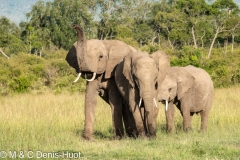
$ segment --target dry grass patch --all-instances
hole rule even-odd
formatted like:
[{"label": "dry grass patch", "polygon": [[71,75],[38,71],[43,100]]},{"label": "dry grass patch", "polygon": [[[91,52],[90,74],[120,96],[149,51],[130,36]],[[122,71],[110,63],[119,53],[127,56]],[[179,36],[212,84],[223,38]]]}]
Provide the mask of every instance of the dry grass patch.
[{"label": "dry grass patch", "polygon": [[99,98],[96,110],[95,129],[95,142],[86,141],[81,138],[84,122],[84,94],[61,94],[57,95],[50,93],[44,93],[39,95],[27,94],[23,94],[4,97],[0,97],[0,150],[11,151],[9,150],[26,151],[34,151],[59,152],[65,150],[72,152],[81,152],[81,156],[90,159],[146,159],[150,157],[157,159],[240,159],[240,140],[239,136],[240,130],[240,87],[234,87],[225,89],[216,89],[214,101],[212,109],[210,113],[208,129],[207,133],[202,134],[198,132],[200,125],[200,116],[193,115],[193,125],[194,131],[187,134],[182,131],[182,117],[176,108],[176,117],[175,119],[176,133],[170,134],[165,134],[165,122],[164,107],[161,106],[158,118],[158,123],[157,138],[154,140],[146,140],[125,138],[119,141],[111,139],[112,135],[111,112],[110,107]]}]

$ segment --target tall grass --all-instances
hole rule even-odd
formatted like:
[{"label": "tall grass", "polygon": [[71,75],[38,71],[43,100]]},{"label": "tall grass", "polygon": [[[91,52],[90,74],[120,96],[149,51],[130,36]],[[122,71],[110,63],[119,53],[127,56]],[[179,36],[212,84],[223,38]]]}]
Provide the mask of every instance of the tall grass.
[{"label": "tall grass", "polygon": [[194,131],[189,133],[182,132],[182,118],[176,108],[175,113],[176,113],[175,124],[175,132],[171,134],[165,134],[165,122],[164,107],[160,104],[160,112],[158,117],[157,132],[157,138],[153,140],[146,140],[126,138],[119,140],[112,140],[111,108],[99,98],[96,110],[95,129],[95,140],[90,142],[83,140],[81,136],[84,124],[84,95],[80,94],[63,94],[55,95],[51,93],[35,94],[24,94],[5,97],[0,97],[0,151],[22,151],[26,152],[30,151],[55,152],[67,151],[72,152],[81,152],[81,157],[88,159],[240,159],[240,87],[234,87],[225,89],[216,89],[213,106],[209,116],[208,131],[205,133],[199,133],[200,123],[200,116],[193,115],[193,125]]}]

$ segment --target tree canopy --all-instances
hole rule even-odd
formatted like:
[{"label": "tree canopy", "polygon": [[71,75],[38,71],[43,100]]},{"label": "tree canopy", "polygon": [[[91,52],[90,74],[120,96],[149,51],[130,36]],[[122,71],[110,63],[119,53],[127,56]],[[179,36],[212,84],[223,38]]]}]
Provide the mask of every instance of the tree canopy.
[{"label": "tree canopy", "polygon": [[[83,27],[88,39],[96,38],[99,39],[119,39],[136,44],[140,47],[148,45],[156,44],[161,48],[165,48],[180,49],[184,46],[193,46],[194,48],[205,47],[213,48],[217,41],[218,45],[224,46],[224,41],[229,41],[238,43],[239,39],[235,38],[239,31],[239,7],[231,0],[215,0],[211,5],[204,0],[162,0],[160,1],[148,0],[74,0],[70,1],[66,0],[55,0],[51,2],[38,1],[26,15],[28,19],[27,22],[20,22],[20,29],[14,24],[10,24],[6,18],[2,17],[0,23],[5,23],[1,26],[0,31],[5,31],[0,41],[1,47],[4,47],[15,38],[7,36],[11,29],[19,30],[17,34],[15,39],[21,39],[30,53],[33,48],[39,49],[55,47],[67,49],[73,44],[76,39],[75,33],[71,26],[74,22]],[[3,27],[7,27],[6,31]]]}]

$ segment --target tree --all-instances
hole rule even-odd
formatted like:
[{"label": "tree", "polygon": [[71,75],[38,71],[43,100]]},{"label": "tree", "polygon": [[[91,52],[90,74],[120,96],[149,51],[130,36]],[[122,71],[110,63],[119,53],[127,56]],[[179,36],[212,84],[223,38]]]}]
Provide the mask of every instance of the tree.
[{"label": "tree", "polygon": [[[98,38],[101,39],[113,39],[118,38],[120,37],[118,36],[123,33],[121,29],[125,28],[126,26],[132,33],[132,38],[133,38],[141,44],[139,45],[146,44],[154,37],[154,33],[152,33],[152,29],[149,24],[149,14],[154,3],[152,1],[146,0],[127,0],[129,1],[123,0],[98,0],[98,6],[100,11],[98,15],[99,20],[98,27]],[[119,34],[118,31],[122,32]],[[150,33],[148,34],[145,33]]]},{"label": "tree", "polygon": [[196,33],[200,33],[201,32],[196,32],[196,27],[201,21],[205,21],[205,17],[210,14],[210,5],[209,5],[204,1],[206,0],[178,0],[176,4],[176,8],[183,12],[185,15],[184,17],[187,24],[188,29],[192,36],[192,37],[194,48],[198,48],[197,39]]},{"label": "tree", "polygon": [[71,27],[73,23],[80,25],[83,27],[88,38],[93,38],[93,32],[97,32],[94,29],[95,26],[93,22],[93,14],[88,11],[93,7],[90,6],[95,6],[95,0],[74,0],[70,1],[66,0],[54,0],[54,2],[50,2],[44,3],[43,1],[39,1],[32,7],[32,11],[27,14],[29,21],[27,26],[32,26],[37,37],[37,42],[41,42],[43,46],[47,47],[51,47],[52,44],[60,48],[68,49],[76,40],[75,32]]},{"label": "tree", "polygon": [[0,20],[0,48],[4,49],[6,52],[6,54],[10,54],[22,51],[24,50],[24,46],[20,38],[20,29],[15,23],[11,23],[6,17],[1,17]]},{"label": "tree", "polygon": [[233,0],[216,0],[212,5],[212,21],[214,25],[215,31],[215,33],[209,50],[207,58],[210,58],[212,49],[216,39],[217,38],[219,33],[226,32],[230,31],[232,29],[226,29],[226,25],[224,25],[228,19],[231,13],[232,14],[237,14],[239,13],[239,9],[236,3],[233,2]]},{"label": "tree", "polygon": [[10,58],[3,52],[2,48],[0,48],[0,52],[8,59]]}]

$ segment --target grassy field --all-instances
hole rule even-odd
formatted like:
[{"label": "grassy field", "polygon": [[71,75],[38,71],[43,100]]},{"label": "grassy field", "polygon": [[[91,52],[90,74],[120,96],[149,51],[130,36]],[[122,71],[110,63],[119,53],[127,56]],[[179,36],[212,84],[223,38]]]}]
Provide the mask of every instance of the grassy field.
[{"label": "grassy field", "polygon": [[[240,87],[223,89],[216,89],[214,103],[209,117],[208,130],[206,133],[199,133],[200,123],[200,115],[193,115],[193,125],[194,131],[189,133],[182,132],[182,119],[177,109],[175,121],[176,133],[170,134],[165,134],[165,124],[164,107],[160,104],[160,112],[158,119],[157,138],[154,140],[146,140],[125,138],[121,140],[112,140],[112,132],[110,111],[110,107],[99,98],[96,111],[95,128],[95,140],[90,142],[82,139],[81,135],[84,123],[84,95],[80,94],[63,94],[55,95],[50,93],[34,94],[24,94],[5,97],[0,97],[0,158],[4,156],[10,158],[15,156],[19,158],[30,158],[34,159],[38,158],[42,159],[46,158],[59,159],[73,159],[81,157],[83,159],[135,159],[139,160],[144,159],[170,159],[168,160],[179,159],[189,160],[196,159],[225,159],[229,160],[240,159]],[[80,152],[80,156],[76,154]]]}]

